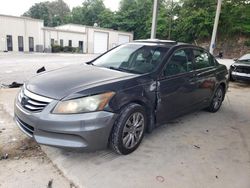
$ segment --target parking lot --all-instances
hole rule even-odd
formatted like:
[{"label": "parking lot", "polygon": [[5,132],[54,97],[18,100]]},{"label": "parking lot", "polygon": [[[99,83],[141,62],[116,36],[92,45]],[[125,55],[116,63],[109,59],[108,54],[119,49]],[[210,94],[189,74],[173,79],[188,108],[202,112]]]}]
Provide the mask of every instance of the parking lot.
[{"label": "parking lot", "polygon": [[[250,83],[231,83],[223,105],[218,113],[209,113],[205,111],[196,112],[177,119],[154,130],[152,134],[146,135],[140,147],[132,154],[125,156],[119,156],[110,150],[106,150],[89,153],[81,153],[44,146],[40,147],[24,136],[18,129],[12,120],[13,112],[13,102],[18,89],[0,89],[0,131],[0,154],[10,153],[8,159],[0,161],[0,187],[32,187],[32,185],[39,185],[36,187],[44,187],[52,178],[55,187],[85,187],[89,188],[100,187],[119,187],[123,188],[132,187],[158,187],[181,188],[185,187],[196,188],[205,187],[250,188],[250,118],[250,87]],[[49,70],[63,66],[87,61],[95,55],[81,55],[61,54],[57,55],[51,54],[47,55],[41,54],[0,54],[0,83],[8,84],[14,81],[22,82],[31,76],[36,74],[37,69],[44,66]],[[40,178],[32,178],[32,181],[24,181],[22,186],[17,180],[32,176],[39,177],[41,173],[45,174],[43,183]],[[33,167],[24,171],[15,169],[25,168],[25,160],[29,160]],[[21,152],[17,149],[24,145],[29,145],[33,146]],[[232,60],[222,60],[221,62],[229,67]],[[9,177],[11,171],[13,176]],[[45,162],[41,162],[42,157]]]}]

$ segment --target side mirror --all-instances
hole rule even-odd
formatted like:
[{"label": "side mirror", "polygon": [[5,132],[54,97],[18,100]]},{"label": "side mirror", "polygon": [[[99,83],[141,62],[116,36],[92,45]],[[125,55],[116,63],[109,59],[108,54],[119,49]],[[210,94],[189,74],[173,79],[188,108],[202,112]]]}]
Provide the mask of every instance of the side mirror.
[{"label": "side mirror", "polygon": [[235,61],[236,61],[239,59],[237,58],[232,59]]}]

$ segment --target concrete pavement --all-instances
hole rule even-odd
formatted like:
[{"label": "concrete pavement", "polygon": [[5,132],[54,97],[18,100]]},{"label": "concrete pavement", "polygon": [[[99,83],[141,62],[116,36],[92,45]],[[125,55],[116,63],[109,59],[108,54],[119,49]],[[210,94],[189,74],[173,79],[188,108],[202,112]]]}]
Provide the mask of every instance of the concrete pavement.
[{"label": "concrete pavement", "polygon": [[[140,147],[133,154],[126,156],[120,156],[115,154],[109,150],[99,151],[92,153],[79,153],[43,146],[42,148],[55,165],[62,171],[67,178],[71,180],[80,187],[94,188],[99,187],[106,188],[128,188],[132,187],[141,188],[161,187],[190,188],[219,188],[223,187],[232,188],[250,188],[250,133],[250,105],[249,101],[250,95],[250,86],[242,83],[235,83],[231,85],[221,110],[215,114],[202,111],[187,115],[158,128],[151,135],[146,135]],[[9,89],[0,90],[0,102],[9,113],[13,113],[12,103],[17,90]]]},{"label": "concrete pavement", "polygon": [[[96,187],[120,188],[135,187],[165,187],[176,188],[180,187],[195,188],[205,187],[250,188],[250,124],[250,105],[249,101],[250,95],[250,86],[242,83],[233,83],[230,87],[229,92],[225,100],[222,108],[218,113],[214,114],[203,111],[197,112],[183,117],[173,121],[157,129],[151,134],[145,136],[144,140],[138,150],[127,156],[118,156],[109,150],[99,151],[92,153],[76,153],[50,147],[43,146],[42,148],[52,161],[63,173],[67,178],[71,180],[80,187],[85,187],[89,188]],[[14,81],[22,82],[27,79],[36,74],[36,70],[44,65],[49,70],[72,64],[85,62],[95,57],[95,55],[83,54],[79,55],[71,54],[34,54],[12,53],[0,53],[0,83],[8,84]],[[18,89],[0,89],[0,103],[6,112],[13,115],[13,102]],[[231,60],[219,59],[219,61],[228,67],[234,62]],[[22,134],[10,119],[7,128],[18,131]]]},{"label": "concrete pavement", "polygon": [[83,63],[88,61],[98,56],[94,54],[79,54],[55,53],[57,54],[49,53],[20,53],[10,52],[6,53],[0,52],[0,84],[9,84],[15,81],[21,83],[35,75],[37,70],[45,65],[46,70],[51,70],[74,64]]}]

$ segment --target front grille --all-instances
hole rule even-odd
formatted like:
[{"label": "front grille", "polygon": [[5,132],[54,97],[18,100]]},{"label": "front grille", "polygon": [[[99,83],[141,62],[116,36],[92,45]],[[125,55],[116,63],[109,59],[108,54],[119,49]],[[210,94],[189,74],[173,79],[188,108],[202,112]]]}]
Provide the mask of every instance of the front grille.
[{"label": "front grille", "polygon": [[15,118],[17,123],[21,130],[27,134],[28,136],[32,137],[34,132],[34,127],[31,126],[21,120],[17,117]]},{"label": "front grille", "polygon": [[21,103],[22,107],[26,109],[27,110],[34,112],[41,112],[49,103],[38,101],[35,100],[31,98],[28,98],[27,96],[24,97],[27,97],[26,99],[26,103],[24,104],[23,105],[21,101]]},{"label": "front grille", "polygon": [[18,100],[19,100],[21,106],[28,111],[33,112],[35,113],[40,112],[52,101],[52,99],[35,94],[30,92],[26,89],[22,89],[18,96]]},{"label": "front grille", "polygon": [[246,67],[237,67],[236,70],[236,72],[243,73],[245,73],[250,74],[250,68]]}]

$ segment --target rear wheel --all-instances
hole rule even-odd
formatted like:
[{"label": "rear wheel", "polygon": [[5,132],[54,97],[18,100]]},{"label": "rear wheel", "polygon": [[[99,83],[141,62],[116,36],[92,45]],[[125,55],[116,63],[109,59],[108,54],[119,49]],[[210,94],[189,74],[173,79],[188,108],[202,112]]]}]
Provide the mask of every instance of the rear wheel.
[{"label": "rear wheel", "polygon": [[147,121],[146,118],[146,114],[144,109],[141,105],[135,104],[134,103],[125,107],[121,112],[114,126],[113,130],[111,134],[110,144],[113,150],[119,154],[121,154],[125,155],[130,153],[137,149],[137,148],[140,144],[143,138]]},{"label": "rear wheel", "polygon": [[208,111],[213,112],[217,112],[220,108],[222,104],[224,98],[225,92],[223,87],[221,86],[219,86],[216,91],[211,102],[209,108],[208,106]]}]

